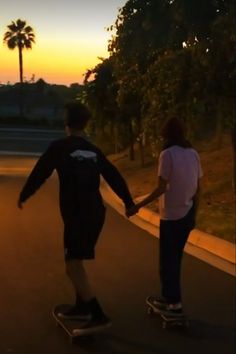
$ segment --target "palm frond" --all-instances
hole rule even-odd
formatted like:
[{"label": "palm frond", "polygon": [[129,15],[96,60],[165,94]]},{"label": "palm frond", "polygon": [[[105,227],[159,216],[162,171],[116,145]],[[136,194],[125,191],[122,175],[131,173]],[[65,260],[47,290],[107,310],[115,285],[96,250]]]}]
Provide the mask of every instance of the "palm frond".
[{"label": "palm frond", "polygon": [[24,31],[27,33],[33,32],[33,28],[30,26],[28,26],[24,28]]},{"label": "palm frond", "polygon": [[15,36],[11,37],[7,42],[7,44],[8,48],[12,50],[16,48],[18,44],[17,37]]},{"label": "palm frond", "polygon": [[18,28],[16,24],[14,24],[16,23],[12,21],[12,23],[6,27],[12,32],[17,32]]},{"label": "palm frond", "polygon": [[25,26],[26,25],[26,21],[22,21],[21,19],[18,19],[16,22],[18,29],[18,30],[22,30]]},{"label": "palm frond", "polygon": [[27,49],[31,49],[32,47],[32,42],[28,39],[27,38],[24,42],[24,47]]},{"label": "palm frond", "polygon": [[4,42],[11,38],[12,36],[12,32],[8,31],[4,34],[3,41],[4,39]]}]

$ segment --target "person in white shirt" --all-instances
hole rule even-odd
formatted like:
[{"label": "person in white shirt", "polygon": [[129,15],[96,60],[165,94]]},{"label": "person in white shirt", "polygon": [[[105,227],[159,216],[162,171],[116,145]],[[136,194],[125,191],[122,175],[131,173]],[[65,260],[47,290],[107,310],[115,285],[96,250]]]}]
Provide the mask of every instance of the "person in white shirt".
[{"label": "person in white shirt", "polygon": [[161,134],[164,142],[162,150],[159,157],[158,170],[158,184],[154,191],[143,200],[130,208],[125,214],[129,217],[137,213],[140,208],[159,198],[160,228],[160,241],[159,254],[160,276],[162,293],[160,298],[155,298],[155,304],[160,310],[182,315],[182,309],[181,286],[180,282],[181,274],[181,263],[184,247],[191,231],[195,226],[195,217],[198,206],[199,194],[199,181],[202,176],[202,169],[198,153],[192,147],[190,143],[186,140],[182,123],[178,118],[170,118],[163,127]]}]

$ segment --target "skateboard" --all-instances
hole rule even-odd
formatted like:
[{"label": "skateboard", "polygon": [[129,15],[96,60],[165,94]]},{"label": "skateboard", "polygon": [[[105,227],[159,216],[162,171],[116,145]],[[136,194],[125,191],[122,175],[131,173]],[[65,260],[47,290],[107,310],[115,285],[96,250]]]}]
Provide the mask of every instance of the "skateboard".
[{"label": "skateboard", "polygon": [[56,306],[53,311],[52,314],[56,322],[57,326],[62,328],[69,336],[71,343],[74,339],[78,337],[83,337],[95,334],[105,329],[107,327],[92,329],[88,332],[87,330],[85,334],[81,329],[86,322],[85,320],[71,320],[60,318],[58,315],[59,313],[67,311],[71,308],[71,305],[66,304],[62,304]]},{"label": "skateboard", "polygon": [[78,331],[78,330],[83,323],[82,321],[73,320],[69,320],[61,318],[58,315],[59,313],[68,311],[70,309],[71,305],[63,304],[61,305],[57,305],[53,310],[52,314],[55,320],[56,320],[56,324],[59,328],[60,327],[65,330],[65,331],[69,336],[72,343],[73,339],[79,336]]},{"label": "skateboard", "polygon": [[155,304],[155,298],[154,296],[150,296],[146,298],[146,303],[148,306],[148,314],[156,314],[160,316],[162,320],[162,325],[163,329],[174,328],[185,328],[189,327],[189,321],[185,314],[168,314],[163,310],[159,309]]}]

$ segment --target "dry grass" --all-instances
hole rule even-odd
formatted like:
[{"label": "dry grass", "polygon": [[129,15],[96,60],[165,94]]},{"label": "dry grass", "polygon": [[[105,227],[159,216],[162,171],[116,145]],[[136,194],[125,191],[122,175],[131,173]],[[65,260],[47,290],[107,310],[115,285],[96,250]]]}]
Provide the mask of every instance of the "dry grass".
[{"label": "dry grass", "polygon": [[[202,182],[202,194],[197,224],[197,228],[235,243],[235,197],[232,186],[232,163],[233,159],[232,154],[232,149],[229,136],[225,135],[222,141],[222,145],[219,149],[215,141],[209,141],[196,144],[196,148],[200,154],[204,175]],[[156,185],[156,181],[157,161],[154,161],[150,156],[146,155],[146,166],[141,169],[137,151],[137,159],[134,161],[130,161],[126,152],[115,155],[110,155],[110,159],[117,167],[126,179],[131,192],[134,198],[142,196],[151,192]],[[150,209],[158,211],[157,203],[148,206]]]}]

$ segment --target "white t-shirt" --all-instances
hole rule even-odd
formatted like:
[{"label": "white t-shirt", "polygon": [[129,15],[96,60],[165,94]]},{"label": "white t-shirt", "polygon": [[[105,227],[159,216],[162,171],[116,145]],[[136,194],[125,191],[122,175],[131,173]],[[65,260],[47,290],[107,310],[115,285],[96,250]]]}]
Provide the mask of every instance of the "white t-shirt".
[{"label": "white t-shirt", "polygon": [[159,211],[161,219],[170,220],[177,220],[184,217],[192,207],[193,203],[192,199],[197,190],[198,183],[198,179],[202,177],[203,174],[198,153],[193,148],[184,148],[176,145],[162,151],[159,158],[158,175],[168,182],[166,192],[159,197]]}]

